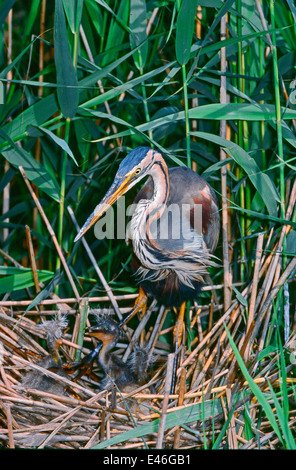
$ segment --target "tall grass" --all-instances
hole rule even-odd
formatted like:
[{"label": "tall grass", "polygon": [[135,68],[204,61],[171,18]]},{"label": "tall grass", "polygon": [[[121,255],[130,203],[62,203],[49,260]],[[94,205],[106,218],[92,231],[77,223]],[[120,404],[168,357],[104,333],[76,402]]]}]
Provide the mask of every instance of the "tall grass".
[{"label": "tall grass", "polygon": [[[216,192],[228,223],[223,244],[221,239],[216,254],[222,260],[228,257],[229,265],[211,271],[213,283],[219,285],[231,279],[228,302],[218,290],[218,303],[227,309],[237,300],[243,315],[236,344],[246,333],[249,305],[243,290],[253,280],[258,236],[264,234],[264,256],[277,255],[276,278],[260,277],[260,288],[273,289],[287,267],[291,266],[291,271],[269,306],[259,347],[260,353],[267,348],[279,351],[279,337],[284,343],[290,337],[295,320],[295,271],[292,264],[296,251],[296,212],[292,196],[296,165],[295,147],[296,103],[294,97],[296,26],[296,9],[291,1],[215,0],[192,1],[96,0],[15,1],[4,0],[0,8],[1,41],[0,78],[3,89],[3,102],[0,106],[0,200],[1,214],[0,291],[3,301],[31,300],[28,310],[55,292],[61,298],[100,295],[108,290],[114,309],[117,305],[114,295],[136,293],[136,287],[128,267],[130,248],[121,240],[97,240],[91,233],[85,236],[98,265],[96,269],[85,254],[85,246],[72,244],[77,231],[70,214],[72,209],[80,226],[110,186],[119,163],[129,150],[143,144],[150,145],[164,153],[168,166],[186,165],[195,169],[209,181]],[[271,387],[267,397],[252,385],[252,378],[237,355],[240,368],[280,440],[282,447],[294,447],[293,437],[285,424],[288,420],[284,398],[287,391],[282,388],[278,397]],[[26,238],[25,226],[29,226],[34,244],[38,281],[43,286],[37,297]],[[52,234],[36,208],[21,172],[22,167],[51,226]],[[208,290],[201,294],[200,303],[206,305],[212,300]],[[213,445],[219,448],[231,419],[230,414],[226,427]],[[226,38],[220,39],[220,23],[226,18]],[[226,69],[221,71],[221,49],[225,47]],[[246,417],[246,433],[255,431],[251,421]],[[225,136],[219,133],[221,121],[227,124]],[[221,186],[221,167],[225,172],[225,192]],[[283,378],[287,365],[280,361],[279,369]],[[277,417],[273,417],[269,400],[273,400]],[[83,327],[79,332],[79,342],[83,341]],[[220,148],[227,158],[220,159]],[[197,407],[196,416],[200,417],[201,408]],[[280,253],[273,253],[274,247],[279,247]],[[211,405],[205,409],[208,417],[211,409]],[[198,4],[202,11],[196,18]],[[226,102],[220,98],[223,90]]]}]

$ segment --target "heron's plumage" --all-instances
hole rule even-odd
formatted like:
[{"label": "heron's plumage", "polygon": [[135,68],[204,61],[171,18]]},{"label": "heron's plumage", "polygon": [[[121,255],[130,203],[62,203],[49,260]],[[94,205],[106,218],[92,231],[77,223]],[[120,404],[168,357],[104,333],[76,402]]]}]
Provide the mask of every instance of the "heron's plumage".
[{"label": "heron's plumage", "polygon": [[[165,193],[164,189],[158,198],[155,197],[156,187],[155,179],[151,175],[134,200],[138,204],[131,220],[131,232],[134,254],[137,260],[132,266],[138,265],[135,275],[139,283],[153,296],[170,305],[178,298],[177,307],[180,303],[183,295],[188,299],[196,298],[208,267],[216,265],[212,253],[217,245],[219,229],[219,217],[217,201],[215,194],[206,181],[196,173],[187,167],[176,167],[168,170],[168,183]],[[198,215],[200,219],[194,220],[194,212],[199,206],[201,209]],[[161,215],[154,219],[149,215],[157,212]],[[173,212],[174,220],[168,216]],[[165,236],[161,236],[161,230]],[[173,292],[177,290],[178,294]]]},{"label": "heron's plumage", "polygon": [[151,151],[150,147],[146,147],[142,146],[144,147],[139,147],[131,151],[126,158],[124,158],[120,164],[117,172],[117,176],[120,177],[124,177],[127,173],[131,171],[139,165],[140,165],[147,155],[149,151]]},{"label": "heron's plumage", "polygon": [[[216,265],[213,254],[218,242],[220,221],[217,201],[214,191],[204,179],[191,169],[184,167],[168,168],[162,156],[158,151],[145,147],[138,147],[130,152],[121,163],[110,188],[76,236],[75,241],[82,237],[85,233],[107,210],[120,197],[144,178],[150,176],[137,196],[135,207],[128,225],[127,236],[131,238],[133,247],[131,267],[140,286],[139,293],[131,313],[118,326],[123,327],[136,313],[146,314],[147,298],[152,297],[165,306],[180,307],[178,319],[174,332],[175,351],[179,350],[183,336],[183,326],[186,302],[196,300],[209,267]],[[112,333],[101,329],[96,336],[101,342],[82,362],[87,366],[96,356],[107,374],[102,385],[108,388],[114,383],[120,388],[139,380],[136,370],[141,371],[147,366],[144,360],[139,369],[124,363],[109,351],[117,341],[116,330]],[[136,354],[133,358],[144,359],[146,354]],[[177,354],[175,354],[174,371],[177,367]],[[175,384],[173,379],[171,389],[174,390]],[[175,232],[179,226],[179,233]]]},{"label": "heron's plumage", "polygon": [[[194,171],[186,167],[168,168],[161,154],[157,151],[147,147],[138,147],[130,152],[121,163],[112,185],[101,202],[79,232],[76,240],[122,195],[145,177],[149,176],[147,181],[139,192],[135,200],[137,204],[130,223],[129,232],[133,246],[133,267],[137,266],[135,274],[140,285],[151,295],[155,297],[162,303],[173,305],[177,298],[183,297],[183,301],[196,297],[208,268],[216,265],[213,253],[217,245],[219,234],[219,216],[217,200],[214,192],[207,182]],[[179,225],[179,234],[176,235],[176,229]]]}]

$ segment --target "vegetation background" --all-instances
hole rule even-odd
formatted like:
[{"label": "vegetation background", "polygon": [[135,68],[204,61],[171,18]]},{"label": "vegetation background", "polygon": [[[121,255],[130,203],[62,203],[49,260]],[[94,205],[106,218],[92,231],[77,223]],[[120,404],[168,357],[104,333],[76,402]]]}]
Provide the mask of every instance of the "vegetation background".
[{"label": "vegetation background", "polygon": [[[15,317],[31,313],[54,294],[61,299],[103,297],[97,307],[129,305],[137,289],[128,267],[130,248],[121,240],[97,240],[91,233],[87,235],[88,252],[82,243],[72,244],[78,229],[108,189],[120,162],[131,149],[143,144],[161,150],[169,166],[188,165],[206,178],[215,190],[220,201],[222,230],[217,254],[222,266],[211,273],[214,290],[204,290],[199,301],[203,315],[199,321],[188,308],[187,328],[195,317],[195,326],[184,343],[184,357],[188,357],[198,341],[205,338],[207,364],[203,378],[214,376],[210,366],[217,355],[217,338],[210,335],[210,325],[216,325],[223,344],[215,372],[228,371],[230,377],[242,376],[236,391],[251,390],[255,406],[238,413],[225,398],[224,418],[217,423],[212,414],[213,396],[205,412],[203,397],[198,411],[211,422],[209,429],[202,428],[198,443],[187,445],[206,448],[267,447],[295,448],[295,394],[292,357],[295,345],[296,296],[295,292],[296,214],[295,208],[296,130],[296,9],[293,0],[54,0],[2,0],[0,8],[0,100],[0,209],[1,248],[0,253],[0,309],[12,309]],[[210,385],[228,386],[224,373]],[[196,437],[196,432],[189,428],[185,415],[182,430]],[[163,324],[169,328],[175,317],[171,311]],[[192,386],[196,377],[189,374],[186,381]],[[223,314],[227,326],[219,322]],[[95,257],[97,264],[92,262],[89,253]]]}]

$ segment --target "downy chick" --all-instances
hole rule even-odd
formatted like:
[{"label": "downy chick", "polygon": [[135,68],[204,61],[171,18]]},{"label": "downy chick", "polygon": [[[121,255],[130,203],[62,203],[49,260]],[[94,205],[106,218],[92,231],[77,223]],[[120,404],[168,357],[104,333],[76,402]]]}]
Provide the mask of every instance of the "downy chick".
[{"label": "downy chick", "polygon": [[[54,320],[44,321],[39,325],[36,326],[40,329],[45,330],[48,350],[49,354],[37,363],[37,365],[54,373],[64,377],[68,377],[62,368],[62,364],[59,352],[59,348],[62,342],[62,339],[64,332],[68,325],[68,323],[65,316],[58,314]],[[65,384],[49,376],[37,369],[33,369],[26,373],[26,374],[21,382],[24,387],[34,389],[45,391],[59,395],[65,394]]]}]

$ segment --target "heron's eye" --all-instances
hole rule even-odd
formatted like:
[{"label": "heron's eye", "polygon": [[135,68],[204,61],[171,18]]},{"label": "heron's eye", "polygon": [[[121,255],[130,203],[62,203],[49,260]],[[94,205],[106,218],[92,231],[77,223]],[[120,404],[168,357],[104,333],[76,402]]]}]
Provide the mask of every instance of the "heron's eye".
[{"label": "heron's eye", "polygon": [[139,169],[136,169],[135,174],[136,175],[137,175],[141,172],[141,168],[137,168]]}]

